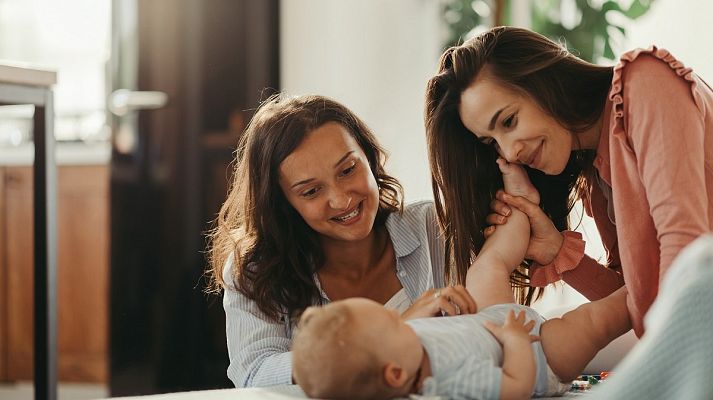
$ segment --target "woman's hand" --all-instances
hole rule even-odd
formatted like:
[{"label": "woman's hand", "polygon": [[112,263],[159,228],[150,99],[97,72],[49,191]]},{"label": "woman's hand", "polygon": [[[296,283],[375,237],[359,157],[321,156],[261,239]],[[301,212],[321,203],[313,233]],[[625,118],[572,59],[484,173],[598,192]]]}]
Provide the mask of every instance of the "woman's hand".
[{"label": "woman's hand", "polygon": [[469,314],[477,312],[477,306],[475,302],[464,286],[460,285],[427,290],[401,315],[404,320],[428,317],[447,315],[453,316],[463,314]]},{"label": "woman's hand", "polygon": [[501,225],[507,223],[507,218],[511,213],[513,206],[528,215],[531,230],[530,239],[526,253],[525,258],[532,260],[541,265],[546,265],[551,263],[558,254],[564,239],[562,235],[557,229],[549,218],[539,206],[523,197],[507,195],[503,190],[499,190],[490,205],[493,212],[486,217],[486,222],[490,225],[483,232],[486,239],[495,231],[497,225]]}]

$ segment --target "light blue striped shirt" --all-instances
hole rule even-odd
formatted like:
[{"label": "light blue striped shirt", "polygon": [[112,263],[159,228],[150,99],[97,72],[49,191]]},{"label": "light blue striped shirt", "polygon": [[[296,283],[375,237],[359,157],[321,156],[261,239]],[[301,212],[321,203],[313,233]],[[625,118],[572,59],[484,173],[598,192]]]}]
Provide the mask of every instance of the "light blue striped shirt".
[{"label": "light blue striped shirt", "polygon": [[[290,348],[294,331],[287,315],[282,315],[278,321],[270,319],[261,312],[255,303],[236,291],[232,283],[232,260],[229,260],[224,271],[224,280],[229,286],[225,289],[223,303],[226,316],[226,331],[230,363],[227,374],[236,387],[255,387],[292,384],[292,369]],[[386,226],[393,244],[396,257],[396,270],[397,276],[409,299],[413,302],[426,290],[444,286],[444,242],[436,221],[435,207],[432,201],[421,201],[405,206],[402,214],[392,213],[386,221]],[[329,302],[326,294],[322,291],[323,302]],[[319,284],[315,274],[315,281]]]},{"label": "light blue striped shirt", "polygon": [[[491,306],[475,314],[438,318],[425,318],[407,321],[417,334],[428,354],[431,365],[432,375],[424,381],[423,396],[438,396],[449,399],[499,399],[502,379],[503,349],[496,339],[484,326],[483,322],[487,320],[502,326],[510,309],[516,312],[525,311],[527,319],[537,321],[530,334],[538,335],[544,318],[531,308],[512,303]],[[545,356],[540,341],[533,343],[537,371],[533,397],[540,397],[548,391],[547,373],[548,369]]]}]

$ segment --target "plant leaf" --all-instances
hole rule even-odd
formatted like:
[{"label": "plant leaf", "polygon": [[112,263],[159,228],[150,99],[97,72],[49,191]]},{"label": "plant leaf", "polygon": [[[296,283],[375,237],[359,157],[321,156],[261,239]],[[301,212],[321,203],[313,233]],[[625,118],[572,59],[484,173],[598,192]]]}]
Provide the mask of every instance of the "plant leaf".
[{"label": "plant leaf", "polygon": [[627,11],[623,12],[624,15],[631,19],[636,19],[640,17],[646,13],[650,8],[650,2],[647,1],[645,5],[641,0],[634,0]]}]

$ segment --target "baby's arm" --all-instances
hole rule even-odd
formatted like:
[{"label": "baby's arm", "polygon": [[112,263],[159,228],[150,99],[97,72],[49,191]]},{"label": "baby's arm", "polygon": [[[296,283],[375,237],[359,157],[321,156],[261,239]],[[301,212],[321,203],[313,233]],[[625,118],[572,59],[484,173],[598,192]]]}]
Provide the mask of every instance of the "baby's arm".
[{"label": "baby's arm", "polygon": [[531,343],[540,338],[529,334],[535,324],[532,320],[526,323],[526,318],[523,310],[516,316],[511,309],[503,326],[498,326],[488,321],[485,322],[485,326],[503,346],[503,358],[500,400],[523,399],[530,399],[535,383],[536,368],[533,349]]}]

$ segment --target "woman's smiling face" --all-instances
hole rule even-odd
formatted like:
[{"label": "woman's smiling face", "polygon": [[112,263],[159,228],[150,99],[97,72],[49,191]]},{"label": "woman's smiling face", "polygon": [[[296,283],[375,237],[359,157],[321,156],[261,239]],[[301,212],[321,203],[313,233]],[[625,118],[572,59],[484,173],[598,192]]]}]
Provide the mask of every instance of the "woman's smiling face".
[{"label": "woman's smiling face", "polygon": [[379,207],[379,189],[365,153],[346,128],[337,122],[328,122],[306,135],[299,145],[280,165],[280,185],[288,201],[297,211],[310,227],[325,238],[348,241],[362,240],[370,236]]},{"label": "woman's smiling face", "polygon": [[485,67],[478,75],[474,81],[461,93],[459,111],[460,118],[465,127],[483,143],[494,145],[498,153],[509,162],[520,163],[541,171],[549,175],[556,175],[562,172],[566,166],[573,148],[572,134],[544,111],[528,96],[499,83]]}]

